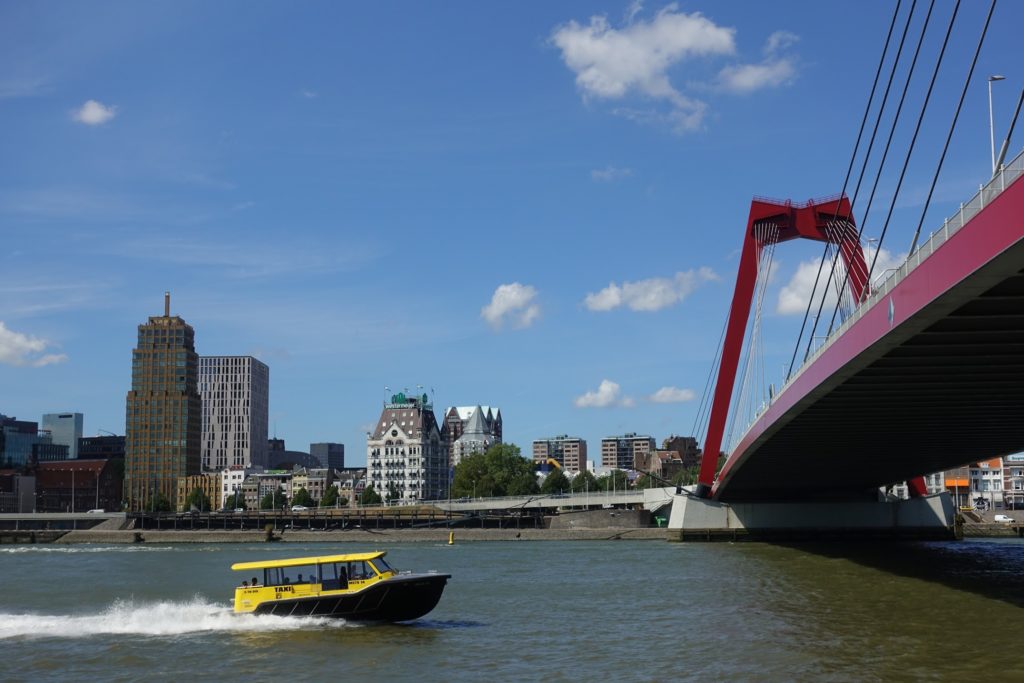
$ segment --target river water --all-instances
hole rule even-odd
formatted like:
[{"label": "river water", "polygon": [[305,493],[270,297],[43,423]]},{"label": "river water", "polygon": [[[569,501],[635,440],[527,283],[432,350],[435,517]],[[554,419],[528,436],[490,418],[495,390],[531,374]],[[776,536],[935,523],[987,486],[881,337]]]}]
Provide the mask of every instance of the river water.
[{"label": "river water", "polygon": [[229,601],[238,575],[228,570],[231,562],[376,549],[345,544],[118,546],[0,546],[0,653],[0,679],[7,681],[73,680],[274,681],[292,680],[439,681],[648,681],[701,680],[763,681],[1024,680],[1024,659],[1019,654],[1024,601],[1024,542],[1015,539],[921,544],[782,546],[756,543],[676,544],[661,542],[486,542],[445,545],[411,543],[390,545],[388,559],[401,569],[434,570],[453,574],[439,606],[422,620],[406,625],[359,626],[337,621],[232,615]]}]

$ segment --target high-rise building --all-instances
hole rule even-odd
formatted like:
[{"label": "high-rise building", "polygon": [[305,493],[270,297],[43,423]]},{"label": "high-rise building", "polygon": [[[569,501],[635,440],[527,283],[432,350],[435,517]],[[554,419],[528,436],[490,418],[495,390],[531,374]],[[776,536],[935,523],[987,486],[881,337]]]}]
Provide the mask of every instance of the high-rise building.
[{"label": "high-rise building", "polygon": [[584,439],[577,437],[571,437],[567,435],[561,435],[533,441],[533,460],[537,463],[546,463],[549,458],[555,460],[566,470],[572,472],[582,472],[587,470],[587,444]]},{"label": "high-rise building", "polygon": [[0,467],[20,467],[35,462],[56,461],[68,459],[69,448],[66,444],[53,444],[49,431],[39,429],[38,423],[33,421],[23,421],[0,414]]},{"label": "high-rise building", "polygon": [[325,442],[310,444],[310,455],[318,460],[322,468],[335,469],[341,469],[345,467],[345,451],[344,444],[338,443]]},{"label": "high-rise building", "polygon": [[628,433],[624,435],[602,438],[601,450],[602,466],[625,470],[636,469],[636,462],[647,462],[650,456],[656,449],[656,443],[653,437],[638,435],[634,433]]},{"label": "high-rise building", "polygon": [[406,397],[403,392],[391,397],[391,402],[385,404],[374,431],[368,434],[367,442],[368,480],[375,490],[391,502],[410,503],[422,500],[436,500],[444,497],[447,492],[448,459],[433,409],[425,394],[420,397]]},{"label": "high-rise building", "polygon": [[202,402],[201,460],[205,471],[220,471],[230,466],[253,467],[266,467],[268,463],[269,367],[251,356],[200,356],[199,361],[199,390]]},{"label": "high-rise building", "polygon": [[42,428],[50,432],[52,443],[67,445],[69,450],[68,459],[78,459],[78,440],[82,437],[83,427],[83,413],[52,413],[43,415]]},{"label": "high-rise building", "polygon": [[502,421],[500,409],[478,405],[446,408],[444,422],[441,428],[442,438],[447,446],[449,465],[456,466],[464,456],[477,452],[484,452],[493,444],[501,443]]},{"label": "high-rise building", "polygon": [[147,323],[138,326],[138,344],[133,351],[132,386],[127,395],[126,418],[125,494],[130,510],[144,509],[161,497],[172,507],[176,499],[178,478],[199,474],[201,469],[201,400],[198,390],[198,356],[195,349],[193,328],[181,318],[170,314],[170,295],[166,293],[164,316],[150,316]]}]

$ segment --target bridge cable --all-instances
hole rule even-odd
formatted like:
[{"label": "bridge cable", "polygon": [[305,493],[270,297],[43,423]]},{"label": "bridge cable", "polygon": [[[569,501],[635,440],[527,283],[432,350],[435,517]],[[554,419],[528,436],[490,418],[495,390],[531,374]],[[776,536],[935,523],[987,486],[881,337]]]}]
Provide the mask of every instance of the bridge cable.
[{"label": "bridge cable", "polygon": [[[944,56],[960,5],[960,0],[957,0],[946,33],[921,110],[893,196],[872,262],[869,272],[869,283],[882,248],[892,215],[916,142]],[[830,324],[829,334],[832,331]]]},{"label": "bridge cable", "polygon": [[[702,432],[706,430],[706,425],[703,421],[706,406],[710,410],[710,402],[712,379],[716,374],[721,361],[721,357],[725,334],[727,328],[729,313],[727,312],[723,323],[722,330],[713,362],[707,377],[701,400],[691,433],[693,437],[698,437],[698,426],[700,426]],[[699,443],[704,443],[700,439]]]},{"label": "bridge cable", "polygon": [[[876,92],[881,71],[890,46],[893,31],[901,5],[902,0],[897,0],[890,25],[869,96],[848,168],[841,195],[845,193],[859,149],[866,123]],[[829,246],[826,241],[825,250],[819,263],[819,267],[794,349],[784,382],[791,376],[796,357],[809,316],[810,311]]]},{"label": "bridge cable", "polygon": [[948,148],[958,120],[976,65],[996,4],[996,0],[992,0],[988,14],[968,73],[962,91],[946,140],[932,180],[931,184],[908,254],[908,258],[915,251],[922,227],[947,153]]},{"label": "bridge cable", "polygon": [[[896,56],[892,65],[883,99],[877,114],[871,140],[863,162],[851,205],[852,210],[859,195],[861,184],[864,178],[876,135],[878,131],[888,98],[902,54],[905,41],[909,31],[916,6],[916,0],[912,4],[905,24]],[[879,164],[879,170],[868,201],[868,206],[857,235],[858,244],[864,231],[864,227],[878,184],[878,179],[884,166],[896,127],[901,114],[903,102],[916,61],[916,54],[915,59],[910,66],[907,83],[904,87],[903,97],[895,114],[889,136]],[[820,321],[825,299],[823,295],[818,309],[804,355],[805,363],[810,354],[817,326]],[[835,261],[829,275],[829,283],[835,275]],[[929,7],[929,13],[925,21],[924,28],[926,30],[931,11]],[[922,29],[922,40],[924,34]]]}]

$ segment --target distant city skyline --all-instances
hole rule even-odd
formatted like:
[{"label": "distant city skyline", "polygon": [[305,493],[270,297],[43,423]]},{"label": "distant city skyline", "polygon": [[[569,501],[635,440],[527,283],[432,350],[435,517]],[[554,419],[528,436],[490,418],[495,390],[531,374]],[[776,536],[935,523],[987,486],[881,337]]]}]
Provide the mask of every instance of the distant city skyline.
[{"label": "distant city skyline", "polygon": [[[301,5],[204,3],[7,3],[0,10],[0,133],[5,163],[0,164],[0,412],[36,421],[60,410],[84,413],[84,434],[123,433],[136,325],[154,312],[165,289],[173,292],[175,311],[193,326],[199,355],[256,357],[273,372],[268,430],[296,449],[327,442],[346,443],[349,465],[364,465],[365,442],[391,386],[429,394],[440,422],[443,406],[501,405],[505,441],[530,456],[532,440],[567,433],[588,440],[593,455],[604,437],[632,432],[656,437],[692,433],[731,296],[751,196],[764,195],[800,201],[839,192],[893,10],[892,4],[771,3],[679,4],[599,1],[538,4],[345,4],[313,1]],[[993,87],[995,145],[1004,137],[1021,85],[1018,28],[1024,21],[1024,4],[999,4],[923,227],[932,231],[992,174],[986,76],[1004,75]],[[963,4],[877,267],[889,268],[909,246],[988,7]],[[776,254],[762,320],[766,380],[777,384],[791,356],[820,251],[813,244],[784,244]],[[936,8],[893,148],[905,149],[953,3],[943,0]],[[853,210],[867,240],[878,237],[900,168],[889,159],[870,214],[863,195]],[[925,12],[919,6],[910,30],[916,40]]]}]

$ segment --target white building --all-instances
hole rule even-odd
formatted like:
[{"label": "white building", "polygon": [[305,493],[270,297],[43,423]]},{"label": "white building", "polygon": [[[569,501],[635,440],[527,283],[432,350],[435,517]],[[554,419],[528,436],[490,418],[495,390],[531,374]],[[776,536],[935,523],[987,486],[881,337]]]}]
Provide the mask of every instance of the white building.
[{"label": "white building", "polygon": [[226,468],[221,471],[221,488],[222,490],[221,501],[226,501],[237,493],[243,493],[243,484],[247,477],[253,474],[259,473],[263,471],[263,467],[247,468],[237,465]]},{"label": "white building", "polygon": [[476,453],[483,453],[496,443],[500,443],[500,438],[495,435],[490,424],[490,420],[484,416],[488,415],[481,406],[476,406],[468,415],[464,422],[462,434],[455,440],[451,452],[451,464],[452,468],[459,463],[463,457]]},{"label": "white building", "polygon": [[266,467],[268,458],[269,366],[254,358],[247,356],[200,356],[199,361],[199,391],[202,401],[202,423],[201,454],[203,468],[207,470],[223,470],[231,466],[250,467]]},{"label": "white building", "polygon": [[400,392],[383,409],[374,431],[367,435],[368,484],[386,500],[406,504],[424,500],[442,499],[447,493],[447,455],[432,406],[425,396],[408,398]]},{"label": "white building", "polygon": [[67,445],[69,448],[68,459],[78,459],[78,440],[82,437],[83,429],[83,413],[55,413],[53,414],[43,414],[42,429],[50,432],[52,444]]}]

